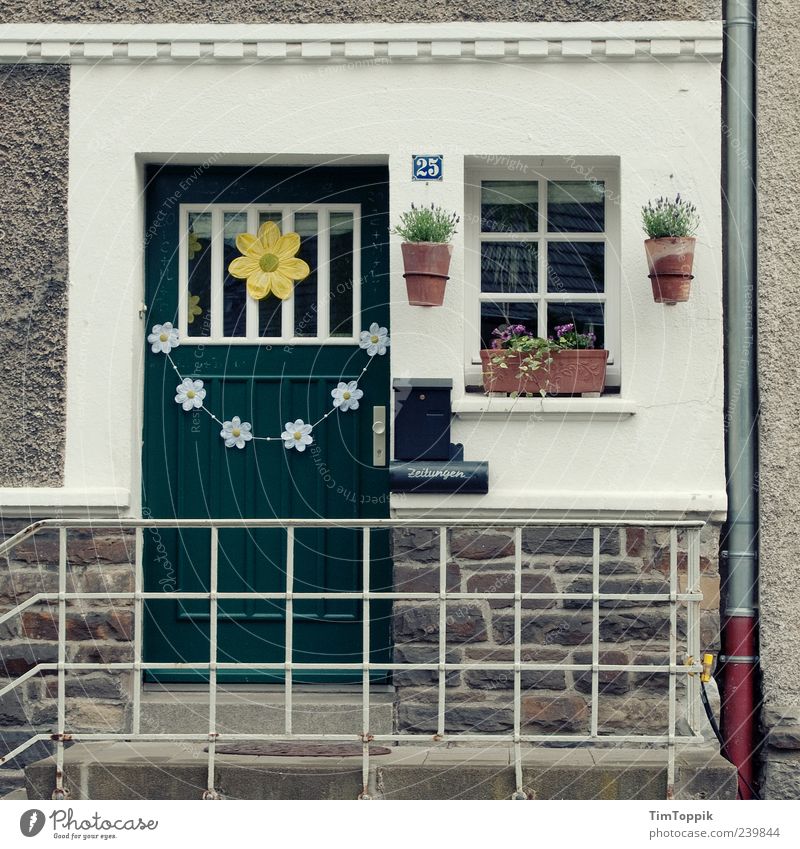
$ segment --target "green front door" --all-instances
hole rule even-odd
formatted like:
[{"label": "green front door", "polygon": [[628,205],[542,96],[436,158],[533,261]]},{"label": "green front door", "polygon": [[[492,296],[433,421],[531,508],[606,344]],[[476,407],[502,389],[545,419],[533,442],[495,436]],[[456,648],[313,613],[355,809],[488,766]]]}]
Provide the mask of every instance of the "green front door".
[{"label": "green front door", "polygon": [[[169,321],[181,329],[181,344],[169,353],[175,366],[145,343],[145,419],[143,439],[143,516],[157,518],[379,518],[388,516],[388,469],[374,462],[372,425],[376,407],[389,410],[389,355],[370,357],[358,344],[360,332],[374,322],[388,328],[388,174],[382,167],[253,168],[249,169],[164,166],[147,173],[146,270],[147,328]],[[209,529],[145,531],[145,590],[165,593],[163,598],[145,605],[144,655],[149,662],[200,663],[209,660],[209,602],[173,599],[172,592],[209,590],[210,533]],[[336,673],[325,664],[362,661],[361,602],[332,600],[294,602],[293,660],[320,666],[294,675],[294,682],[361,681],[360,672]],[[297,257],[307,262],[312,274],[296,284],[292,298],[249,298],[245,282],[228,273],[229,262],[239,256],[235,237],[270,222],[301,237]],[[219,534],[219,592],[283,592],[286,587],[286,532],[282,529],[222,529]],[[219,602],[218,662],[283,662],[285,655],[285,602],[270,600],[224,600]],[[359,530],[298,529],[296,536],[294,592],[361,590],[361,538]],[[220,426],[205,410],[224,422],[239,416],[257,437],[279,437],[288,421],[318,422],[307,450],[286,449],[282,440],[251,439],[242,448],[226,446]],[[388,589],[391,577],[388,531],[372,532],[371,590]],[[385,663],[390,656],[388,606],[373,602],[370,634],[371,660]],[[185,410],[176,400],[177,370],[183,376],[204,381],[204,409]],[[333,409],[332,389],[357,378],[363,395],[357,410]],[[218,676],[233,683],[282,681],[282,672],[244,669]],[[150,681],[203,681],[206,674],[190,669],[150,672]]]}]

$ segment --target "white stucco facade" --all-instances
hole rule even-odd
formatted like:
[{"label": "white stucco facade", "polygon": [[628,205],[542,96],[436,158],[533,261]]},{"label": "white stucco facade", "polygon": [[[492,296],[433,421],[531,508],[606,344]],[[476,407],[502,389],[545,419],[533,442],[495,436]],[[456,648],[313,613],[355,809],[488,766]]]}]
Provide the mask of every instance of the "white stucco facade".
[{"label": "white stucco facade", "polygon": [[[409,307],[406,299],[398,237],[391,238],[391,292],[392,373],[396,377],[453,377],[453,440],[464,444],[466,458],[490,462],[490,493],[485,496],[392,496],[398,514],[533,513],[635,515],[699,513],[719,518],[724,512],[720,176],[720,56],[710,47],[722,36],[719,24],[647,24],[611,24],[585,31],[558,24],[570,36],[555,49],[557,30],[541,25],[515,26],[516,49],[488,25],[482,45],[462,34],[458,56],[441,30],[440,54],[402,58],[402,51],[353,49],[332,63],[319,46],[272,60],[219,54],[216,61],[74,62],[71,74],[69,217],[69,324],[65,487],[47,498],[66,509],[84,505],[135,515],[139,511],[143,336],[150,317],[139,318],[144,289],[142,168],[147,161],[224,164],[337,162],[343,158],[389,165],[391,220],[412,203],[436,202],[465,216],[465,186],[474,170],[491,165],[513,179],[521,164],[613,168],[619,181],[614,261],[619,285],[612,302],[619,333],[620,392],[597,399],[490,399],[464,390],[469,375],[467,308],[474,286],[469,229],[457,233],[444,308]],[[701,216],[691,301],[670,307],[653,303],[642,242],[640,208],[649,198],[679,191],[694,200]],[[447,167],[442,184],[411,182],[411,154],[441,152]],[[603,32],[614,39],[596,49]]]}]

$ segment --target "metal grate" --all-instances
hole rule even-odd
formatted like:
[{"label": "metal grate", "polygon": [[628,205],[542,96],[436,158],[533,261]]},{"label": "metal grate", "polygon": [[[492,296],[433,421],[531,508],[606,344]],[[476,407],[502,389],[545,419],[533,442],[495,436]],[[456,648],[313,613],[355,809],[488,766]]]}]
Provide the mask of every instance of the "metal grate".
[{"label": "metal grate", "polygon": [[[192,519],[111,519],[81,520],[49,519],[34,523],[0,545],[0,557],[7,557],[15,547],[44,529],[59,528],[58,592],[37,593],[0,616],[0,625],[38,602],[58,602],[58,663],[39,663],[0,690],[1,697],[38,673],[57,670],[57,733],[37,733],[0,760],[8,762],[38,741],[56,741],[56,798],[65,798],[63,769],[65,741],[207,742],[208,781],[205,798],[218,798],[215,788],[215,766],[218,743],[300,740],[319,743],[358,742],[362,751],[363,798],[369,798],[367,789],[372,743],[413,741],[504,742],[512,744],[517,798],[526,798],[522,770],[522,745],[540,743],[628,743],[664,745],[668,750],[667,797],[671,799],[675,780],[675,746],[699,738],[696,725],[700,664],[700,532],[703,522],[640,521],[627,523],[596,521],[582,527],[592,527],[592,592],[522,593],[522,533],[525,528],[576,526],[575,521],[539,520],[532,523],[507,521],[342,520]],[[149,663],[142,660],[143,605],[146,600],[164,599],[163,592],[143,592],[143,530],[210,528],[210,583],[208,592],[170,592],[172,600],[208,600],[210,617],[210,654],[208,662]],[[612,593],[600,592],[600,534],[603,527],[669,528],[669,591],[665,593]],[[321,668],[362,671],[362,731],[357,734],[295,734],[292,725],[293,671]],[[362,661],[358,663],[305,663],[293,661],[293,605],[296,600],[360,600],[363,612]],[[600,664],[600,601],[628,600],[669,603],[669,664]],[[375,592],[370,589],[370,548],[373,529],[427,528],[439,530],[439,592]],[[590,600],[592,613],[591,664],[522,661],[522,606],[524,600],[565,600]],[[522,672],[532,669],[541,671],[566,670],[591,673],[591,712],[589,733],[551,734],[523,733],[521,716]],[[78,528],[135,529],[135,592],[67,592],[67,530]],[[284,671],[285,711],[283,734],[221,733],[216,729],[217,671],[240,669]],[[349,528],[362,532],[362,590],[354,592],[294,592],[295,532],[296,528]],[[286,534],[286,587],[284,592],[218,592],[219,529],[282,528]],[[378,600],[437,601],[439,616],[438,663],[375,663],[370,660],[370,604]],[[667,734],[604,734],[599,731],[598,713],[600,673],[622,671],[669,675]],[[142,733],[141,728],[142,673],[146,670],[208,670],[209,720],[208,733]],[[272,600],[285,602],[285,655],[282,663],[219,662],[217,656],[218,601],[230,599]],[[370,672],[408,670],[430,670],[438,673],[437,733],[408,732],[385,734],[370,734]],[[509,733],[446,732],[446,680],[449,670],[510,670],[513,674],[513,731]],[[486,528],[514,528],[513,593],[448,591],[447,574],[449,530]],[[133,600],[134,610],[133,660],[129,662],[67,663],[66,602],[93,600]],[[124,733],[66,732],[66,672],[99,669],[133,671],[132,731]],[[447,601],[512,600],[514,625],[512,661],[447,662]],[[691,734],[676,734],[678,676],[685,677],[686,716]],[[687,591],[678,592],[678,530],[687,536]],[[678,658],[678,609],[685,603],[687,611],[686,655]]]}]

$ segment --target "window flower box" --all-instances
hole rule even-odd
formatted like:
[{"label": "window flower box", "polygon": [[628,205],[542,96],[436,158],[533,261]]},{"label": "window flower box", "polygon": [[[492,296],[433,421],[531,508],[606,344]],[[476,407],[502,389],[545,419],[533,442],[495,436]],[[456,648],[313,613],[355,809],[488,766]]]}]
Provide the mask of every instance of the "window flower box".
[{"label": "window flower box", "polygon": [[571,323],[554,328],[554,335],[547,339],[536,336],[523,325],[502,325],[493,331],[495,338],[492,348],[481,350],[484,389],[487,393],[532,394],[566,394],[599,393],[604,389],[608,350],[594,348],[595,336],[593,332],[581,332]]},{"label": "window flower box", "polygon": [[485,349],[480,352],[482,365],[484,390],[488,393],[530,394],[573,394],[602,392],[605,382],[608,351],[603,349],[553,351],[548,362],[542,362],[538,368],[524,370],[525,360],[530,357],[524,353],[491,349]]}]

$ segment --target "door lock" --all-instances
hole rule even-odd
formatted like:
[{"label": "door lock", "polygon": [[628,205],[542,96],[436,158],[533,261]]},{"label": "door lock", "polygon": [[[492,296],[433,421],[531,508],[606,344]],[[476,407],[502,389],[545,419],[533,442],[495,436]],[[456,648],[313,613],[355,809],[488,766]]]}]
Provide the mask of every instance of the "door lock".
[{"label": "door lock", "polygon": [[373,437],[373,464],[376,466],[386,466],[386,406],[375,406],[373,409],[373,421],[372,425]]}]

